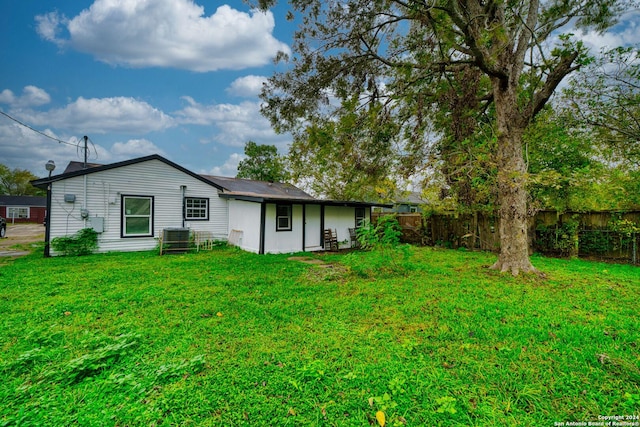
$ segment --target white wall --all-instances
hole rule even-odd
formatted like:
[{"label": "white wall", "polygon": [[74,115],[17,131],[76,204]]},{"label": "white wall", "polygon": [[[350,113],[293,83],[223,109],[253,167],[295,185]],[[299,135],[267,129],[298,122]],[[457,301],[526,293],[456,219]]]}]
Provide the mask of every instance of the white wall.
[{"label": "white wall", "polygon": [[228,199],[229,213],[229,227],[228,231],[230,234],[233,229],[241,232],[242,236],[238,246],[242,249],[250,252],[259,253],[260,245],[260,229],[261,207],[260,203],[251,202]]},{"label": "white wall", "polygon": [[[341,243],[339,248],[346,248],[350,247],[350,239],[349,228],[355,228],[355,207],[337,206],[325,206],[325,229],[333,229],[337,231],[337,239],[339,243],[345,241],[347,243]],[[365,218],[370,221],[370,209],[368,206],[365,210]]]},{"label": "white wall", "polygon": [[303,225],[302,220],[302,205],[293,204],[292,209],[292,231],[276,231],[276,204],[269,202],[266,206],[265,231],[265,253],[286,253],[299,252],[303,251],[302,244],[302,229]]},{"label": "white wall", "polygon": [[[209,221],[186,221],[185,227],[212,232],[215,238],[226,240],[228,229],[228,213],[226,200],[219,199],[217,189],[156,159],[148,161],[71,178],[52,183],[52,193],[51,210],[48,220],[50,224],[50,238],[72,235],[81,229],[89,226],[81,216],[81,210],[85,204],[84,182],[86,176],[86,207],[91,217],[104,217],[104,232],[98,235],[99,252],[148,250],[156,248],[163,228],[182,227],[182,196],[181,185],[186,185],[185,196],[190,197],[208,197],[210,206]],[[153,236],[121,238],[121,195],[154,196]],[[74,203],[64,202],[64,194],[73,194],[77,197]],[[51,255],[56,254],[51,247]]]}]

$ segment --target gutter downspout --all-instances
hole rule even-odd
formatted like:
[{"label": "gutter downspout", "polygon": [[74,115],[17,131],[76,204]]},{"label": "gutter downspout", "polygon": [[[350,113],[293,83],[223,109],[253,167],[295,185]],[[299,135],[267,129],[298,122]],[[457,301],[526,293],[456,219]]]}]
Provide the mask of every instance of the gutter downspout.
[{"label": "gutter downspout", "polygon": [[182,215],[181,213],[182,219],[182,228],[185,228],[185,222],[186,210],[185,201],[186,189],[186,185],[180,185],[182,200]]}]

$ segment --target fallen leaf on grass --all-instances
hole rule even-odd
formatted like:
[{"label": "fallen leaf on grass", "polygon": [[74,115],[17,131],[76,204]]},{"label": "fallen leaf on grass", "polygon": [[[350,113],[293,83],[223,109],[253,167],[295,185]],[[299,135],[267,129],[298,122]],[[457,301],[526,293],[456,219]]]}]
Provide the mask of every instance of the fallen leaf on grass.
[{"label": "fallen leaf on grass", "polygon": [[380,411],[376,412],[376,418],[378,422],[381,427],[384,427],[386,423],[386,420],[384,412]]}]

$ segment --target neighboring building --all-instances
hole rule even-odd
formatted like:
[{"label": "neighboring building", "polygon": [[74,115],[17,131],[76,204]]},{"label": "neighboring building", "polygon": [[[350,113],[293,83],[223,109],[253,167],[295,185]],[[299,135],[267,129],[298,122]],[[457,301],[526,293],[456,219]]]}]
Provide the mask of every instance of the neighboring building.
[{"label": "neighboring building", "polygon": [[349,230],[370,217],[372,203],[348,201],[318,200],[292,185],[201,175],[196,174],[158,155],[144,157],[107,165],[90,165],[85,169],[73,169],[69,172],[33,181],[34,186],[44,189],[50,188],[48,195],[49,218],[45,236],[45,255],[55,255],[48,244],[55,237],[72,235],[82,228],[93,227],[98,233],[99,252],[150,250],[158,246],[158,240],[165,229],[178,228],[207,233],[217,240],[227,240],[245,250],[257,253],[282,253],[323,250],[323,229],[337,230],[338,241],[343,241],[343,248],[349,245]]},{"label": "neighboring building", "polygon": [[419,213],[423,211],[422,207],[428,203],[427,201],[422,198],[421,193],[417,192],[410,192],[404,197],[400,198],[394,202],[392,208],[385,208],[381,209],[382,212],[391,213]]},{"label": "neighboring building", "polygon": [[4,217],[9,224],[14,223],[43,223],[46,218],[46,197],[38,196],[16,196],[0,195],[0,216]]}]

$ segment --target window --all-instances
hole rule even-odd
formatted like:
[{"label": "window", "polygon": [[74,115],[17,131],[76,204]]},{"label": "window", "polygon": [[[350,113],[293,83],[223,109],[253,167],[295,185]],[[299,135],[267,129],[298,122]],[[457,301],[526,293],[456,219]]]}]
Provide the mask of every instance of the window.
[{"label": "window", "polygon": [[276,205],[276,231],[292,231],[292,205]]},{"label": "window", "polygon": [[148,237],[153,236],[153,202],[154,200],[152,196],[126,196],[122,195],[122,228],[121,233],[122,237]]},{"label": "window", "polygon": [[209,198],[185,198],[185,205],[184,220],[209,220]]},{"label": "window", "polygon": [[355,210],[355,224],[356,228],[362,227],[365,220],[365,208],[360,208],[356,207]]},{"label": "window", "polygon": [[7,218],[30,218],[30,212],[29,207],[7,207]]}]

